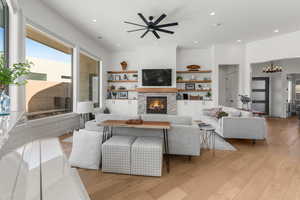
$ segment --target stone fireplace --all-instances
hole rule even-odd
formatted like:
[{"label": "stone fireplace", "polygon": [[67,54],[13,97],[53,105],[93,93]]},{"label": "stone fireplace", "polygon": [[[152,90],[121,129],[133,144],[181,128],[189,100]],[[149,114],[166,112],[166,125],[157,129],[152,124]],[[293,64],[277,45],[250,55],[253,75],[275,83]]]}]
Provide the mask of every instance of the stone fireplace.
[{"label": "stone fireplace", "polygon": [[138,114],[161,114],[176,115],[177,113],[177,104],[176,95],[177,89],[175,88],[162,88],[164,89],[158,88],[140,88],[136,91],[138,91]]},{"label": "stone fireplace", "polygon": [[145,98],[147,103],[146,112],[148,114],[167,114],[167,97],[165,96],[149,96]]}]

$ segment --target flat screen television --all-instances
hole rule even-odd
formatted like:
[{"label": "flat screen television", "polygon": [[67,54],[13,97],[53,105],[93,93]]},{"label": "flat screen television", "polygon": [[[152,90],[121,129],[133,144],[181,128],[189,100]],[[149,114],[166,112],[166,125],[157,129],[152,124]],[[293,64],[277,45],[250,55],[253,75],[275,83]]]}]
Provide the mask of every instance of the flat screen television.
[{"label": "flat screen television", "polygon": [[172,69],[143,69],[142,72],[142,86],[172,86]]}]

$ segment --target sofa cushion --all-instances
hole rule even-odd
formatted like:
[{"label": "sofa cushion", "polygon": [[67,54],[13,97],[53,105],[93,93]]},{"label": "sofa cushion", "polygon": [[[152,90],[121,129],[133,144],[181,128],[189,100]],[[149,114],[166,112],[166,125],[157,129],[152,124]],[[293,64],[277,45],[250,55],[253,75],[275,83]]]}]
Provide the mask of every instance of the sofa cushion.
[{"label": "sofa cushion", "polygon": [[78,131],[74,131],[73,138],[73,143],[72,150],[69,161],[72,166],[89,169],[99,169],[99,167],[101,156],[101,152],[102,134],[98,132],[89,131],[85,130],[82,130]]},{"label": "sofa cushion", "polygon": [[152,114],[148,114],[146,115],[142,115],[142,119],[146,121],[167,121],[171,123],[171,124],[186,125],[191,125],[192,123],[192,117],[186,116],[168,115]]},{"label": "sofa cushion", "polygon": [[97,114],[95,118],[96,118],[96,122],[99,123],[100,123],[106,120],[122,120],[135,119],[138,117],[136,116],[124,115],[108,114],[104,114],[100,113],[98,114]]}]

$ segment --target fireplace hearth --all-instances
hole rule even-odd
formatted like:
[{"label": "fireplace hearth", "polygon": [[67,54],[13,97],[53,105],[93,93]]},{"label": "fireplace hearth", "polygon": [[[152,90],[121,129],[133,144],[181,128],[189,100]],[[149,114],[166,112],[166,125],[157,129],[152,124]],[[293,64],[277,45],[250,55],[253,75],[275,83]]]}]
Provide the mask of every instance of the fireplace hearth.
[{"label": "fireplace hearth", "polygon": [[163,96],[148,96],[147,99],[147,105],[146,110],[147,114],[167,114],[168,109],[167,108],[167,97]]}]

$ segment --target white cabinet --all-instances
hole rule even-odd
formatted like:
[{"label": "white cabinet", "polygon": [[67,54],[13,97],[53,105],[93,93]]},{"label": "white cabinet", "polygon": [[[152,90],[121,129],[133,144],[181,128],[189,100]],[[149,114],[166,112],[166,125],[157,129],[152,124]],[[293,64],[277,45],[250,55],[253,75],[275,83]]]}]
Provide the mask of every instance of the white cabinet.
[{"label": "white cabinet", "polygon": [[[188,100],[186,101],[182,100],[178,100],[177,103],[177,115],[186,116],[190,116],[194,118],[192,119],[199,119],[199,115],[201,114],[203,108],[210,108],[214,106],[213,101],[200,101],[194,100],[196,101]],[[110,111],[112,114],[127,115],[137,115],[137,108],[138,110],[137,100],[106,100],[106,106]]]},{"label": "white cabinet", "polygon": [[214,106],[213,101],[200,101],[194,100],[196,101],[190,100],[186,100],[188,101],[182,100],[178,101],[177,102],[177,114],[183,116],[190,116],[194,119],[192,120],[199,120],[202,113],[202,109],[206,108],[210,108]]},{"label": "white cabinet", "polygon": [[137,100],[120,100],[116,99],[118,100],[106,100],[106,107],[110,110],[111,114],[128,115],[137,115]]}]

